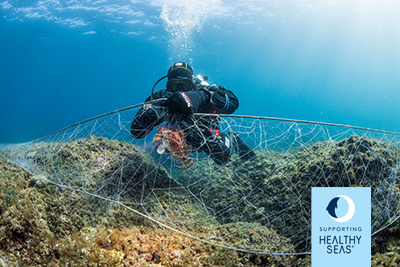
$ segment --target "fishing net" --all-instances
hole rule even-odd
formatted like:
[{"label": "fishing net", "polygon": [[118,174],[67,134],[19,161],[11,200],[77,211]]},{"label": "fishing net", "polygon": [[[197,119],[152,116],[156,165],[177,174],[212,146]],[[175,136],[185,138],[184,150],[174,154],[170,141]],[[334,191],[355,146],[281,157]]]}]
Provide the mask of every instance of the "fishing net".
[{"label": "fishing net", "polygon": [[[133,139],[130,133],[131,121],[142,105],[137,105],[76,124],[38,140],[2,148],[1,155],[9,161],[18,165],[36,176],[31,181],[51,183],[67,194],[79,194],[90,211],[88,223],[96,224],[98,216],[112,216],[111,210],[117,207],[127,209],[138,217],[145,218],[182,234],[223,247],[250,252],[272,254],[298,254],[311,252],[311,187],[372,187],[372,234],[376,233],[391,224],[399,215],[400,192],[399,137],[394,133],[326,124],[267,118],[236,116],[220,116],[220,131],[226,133],[233,131],[254,150],[257,157],[245,160],[234,153],[226,166],[217,165],[206,153],[194,150],[188,157],[195,159],[195,164],[186,170],[182,170],[182,164],[167,152],[162,154],[157,153],[153,140],[157,133],[155,129],[143,139]],[[195,120],[209,119],[209,115],[195,114]]]}]

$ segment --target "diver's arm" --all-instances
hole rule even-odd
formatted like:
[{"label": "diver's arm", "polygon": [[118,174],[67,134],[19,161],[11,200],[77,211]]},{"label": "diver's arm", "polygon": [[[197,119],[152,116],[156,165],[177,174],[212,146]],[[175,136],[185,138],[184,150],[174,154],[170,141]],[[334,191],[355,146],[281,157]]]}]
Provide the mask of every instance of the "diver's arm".
[{"label": "diver's arm", "polygon": [[[139,139],[144,138],[153,128],[153,127],[158,125],[164,121],[162,114],[162,109],[160,106],[152,104],[144,104],[133,119],[131,125],[131,134],[134,138]],[[147,101],[150,100],[150,97],[145,100]]]},{"label": "diver's arm", "polygon": [[209,94],[209,99],[210,99],[209,103],[206,107],[207,112],[211,113],[230,114],[234,112],[239,106],[239,102],[238,99],[233,92],[227,89],[222,86],[211,85],[203,89],[205,92]]}]

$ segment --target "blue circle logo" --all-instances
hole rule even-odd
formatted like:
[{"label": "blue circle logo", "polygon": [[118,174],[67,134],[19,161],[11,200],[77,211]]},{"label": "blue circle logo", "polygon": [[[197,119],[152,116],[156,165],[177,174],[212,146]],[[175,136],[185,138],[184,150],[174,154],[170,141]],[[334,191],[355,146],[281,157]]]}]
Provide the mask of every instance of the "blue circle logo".
[{"label": "blue circle logo", "polygon": [[[347,196],[343,195],[339,195],[335,197],[329,202],[329,203],[326,209],[328,211],[329,215],[334,221],[342,223],[345,222],[349,221],[354,215],[355,211],[355,206],[353,200]],[[344,216],[340,217],[337,216],[338,202],[340,199],[344,199],[347,203],[348,207],[347,214],[346,212]]]}]

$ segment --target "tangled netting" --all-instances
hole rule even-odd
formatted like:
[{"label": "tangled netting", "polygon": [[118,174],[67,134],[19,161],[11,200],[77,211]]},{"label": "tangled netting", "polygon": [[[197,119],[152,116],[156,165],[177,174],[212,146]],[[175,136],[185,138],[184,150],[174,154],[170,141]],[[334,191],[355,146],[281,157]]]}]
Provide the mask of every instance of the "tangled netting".
[{"label": "tangled netting", "polygon": [[[258,253],[279,254],[309,253],[311,248],[311,187],[372,187],[372,234],[378,232],[396,220],[399,215],[400,191],[399,136],[392,133],[314,123],[296,122],[287,120],[226,116],[221,117],[220,130],[225,133],[233,130],[255,151],[257,158],[244,161],[235,153],[225,166],[219,166],[203,152],[193,151],[190,157],[197,159],[195,165],[184,171],[179,169],[179,162],[175,162],[168,153],[158,154],[153,144],[155,129],[144,139],[133,139],[130,134],[131,121],[140,106],[114,112],[71,126],[39,140],[4,148],[1,153],[8,161],[15,163],[37,177],[56,185],[62,190],[71,190],[80,194],[95,218],[97,214],[105,214],[114,206],[124,207],[161,225],[197,239],[217,245],[238,250]],[[203,115],[195,114],[196,120]]]}]

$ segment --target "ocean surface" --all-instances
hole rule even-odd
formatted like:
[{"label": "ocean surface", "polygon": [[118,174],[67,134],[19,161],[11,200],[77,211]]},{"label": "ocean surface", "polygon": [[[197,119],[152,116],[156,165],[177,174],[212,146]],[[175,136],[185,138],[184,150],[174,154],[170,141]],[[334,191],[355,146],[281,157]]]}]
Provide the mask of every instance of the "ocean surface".
[{"label": "ocean surface", "polygon": [[8,1],[0,0],[0,143],[18,143],[33,140],[72,124],[101,114],[143,102],[150,95],[153,84],[166,73],[171,64],[177,61],[185,61],[193,66],[195,74],[209,75],[209,82],[225,86],[238,96],[241,105],[235,114],[274,117],[344,124],[400,132],[400,18],[398,14],[400,2],[395,0],[296,0],[292,1],[270,0],[150,0],[146,1],[136,0],[76,0]]}]

